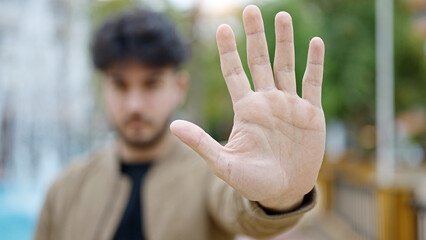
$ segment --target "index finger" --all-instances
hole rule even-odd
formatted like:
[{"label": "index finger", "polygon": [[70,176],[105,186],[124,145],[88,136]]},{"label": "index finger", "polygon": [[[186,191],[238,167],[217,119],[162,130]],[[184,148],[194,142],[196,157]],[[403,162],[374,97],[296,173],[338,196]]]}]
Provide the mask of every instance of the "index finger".
[{"label": "index finger", "polygon": [[226,82],[229,92],[234,103],[251,91],[251,88],[247,77],[244,71],[236,46],[235,37],[231,28],[227,25],[223,24],[218,28],[216,37],[220,58],[222,72]]}]

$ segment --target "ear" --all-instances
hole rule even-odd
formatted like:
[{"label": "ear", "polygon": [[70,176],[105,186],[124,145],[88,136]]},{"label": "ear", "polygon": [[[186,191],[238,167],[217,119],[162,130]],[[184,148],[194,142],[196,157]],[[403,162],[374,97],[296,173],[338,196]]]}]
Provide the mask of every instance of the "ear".
[{"label": "ear", "polygon": [[178,100],[178,106],[182,107],[181,106],[185,103],[186,96],[188,91],[190,79],[189,73],[181,69],[176,75],[176,85],[178,89],[178,96],[177,102]]}]

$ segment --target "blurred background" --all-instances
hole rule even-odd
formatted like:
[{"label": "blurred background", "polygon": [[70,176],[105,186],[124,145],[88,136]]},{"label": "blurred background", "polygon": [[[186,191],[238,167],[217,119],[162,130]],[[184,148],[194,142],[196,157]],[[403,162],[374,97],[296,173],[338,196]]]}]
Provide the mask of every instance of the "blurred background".
[{"label": "blurred background", "polygon": [[258,4],[263,14],[266,33],[272,60],[274,53],[274,16],[283,9],[293,16],[296,56],[296,70],[299,93],[306,62],[309,40],[316,35],[322,37],[326,46],[326,54],[323,91],[323,106],[327,122],[327,143],[326,154],[318,182],[320,200],[315,210],[308,214],[298,227],[275,239],[426,239],[426,0],[361,0],[353,1],[331,0],[234,0],[156,0],[0,0],[0,239],[31,239],[45,192],[53,180],[74,157],[101,144],[113,135],[105,119],[99,89],[99,75],[93,71],[88,50],[92,31],[108,17],[121,11],[139,6],[164,12],[175,22],[183,37],[191,44],[192,58],[184,67],[191,75],[191,87],[187,103],[178,115],[197,123],[219,141],[226,141],[232,127],[233,117],[231,101],[221,74],[215,39],[216,28],[222,23],[228,23],[235,31],[240,54],[246,70],[245,38],[241,20],[242,8],[248,4]]}]

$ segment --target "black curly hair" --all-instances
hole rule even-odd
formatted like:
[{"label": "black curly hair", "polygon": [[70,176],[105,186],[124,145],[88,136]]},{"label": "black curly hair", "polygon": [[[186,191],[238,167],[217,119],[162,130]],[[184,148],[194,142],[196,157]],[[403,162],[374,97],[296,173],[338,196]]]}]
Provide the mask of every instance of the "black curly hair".
[{"label": "black curly hair", "polygon": [[91,47],[91,52],[94,65],[98,70],[105,71],[114,63],[131,60],[135,60],[145,65],[158,67],[167,66],[179,67],[189,56],[189,48],[183,40],[178,34],[175,28],[168,18],[161,14],[147,10],[138,9],[132,11],[126,12],[112,18],[103,24],[96,32],[93,39]]}]

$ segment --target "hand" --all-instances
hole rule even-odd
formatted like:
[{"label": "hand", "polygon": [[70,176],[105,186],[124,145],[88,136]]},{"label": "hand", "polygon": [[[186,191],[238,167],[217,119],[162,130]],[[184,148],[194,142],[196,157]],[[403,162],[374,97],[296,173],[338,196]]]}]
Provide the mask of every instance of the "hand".
[{"label": "hand", "polygon": [[315,184],[322,161],[325,147],[325,121],[321,103],[321,90],[323,70],[324,44],[320,38],[313,38],[310,43],[307,66],[303,80],[302,98],[297,95],[296,90],[293,32],[291,16],[285,12],[278,13],[275,20],[276,36],[276,50],[273,74],[269,58],[261,13],[256,6],[251,5],[244,9],[243,18],[247,41],[248,62],[255,89],[253,92],[245,74],[236,47],[235,39],[232,29],[227,25],[221,25],[217,31],[217,40],[222,70],[233,104],[235,114],[233,128],[227,144],[222,146],[197,126],[189,122],[178,120],[171,124],[172,132],[204,158],[214,173],[226,182],[247,199],[259,202],[262,206],[274,210],[285,211],[297,206],[302,200],[304,195],[311,191]]}]

